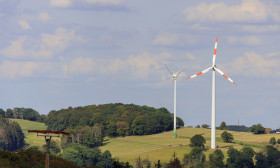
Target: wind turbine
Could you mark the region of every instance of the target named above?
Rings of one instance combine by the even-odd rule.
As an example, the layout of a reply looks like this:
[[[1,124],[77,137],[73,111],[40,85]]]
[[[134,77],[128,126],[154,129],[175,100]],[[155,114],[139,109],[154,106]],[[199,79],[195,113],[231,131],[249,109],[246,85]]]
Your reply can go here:
[[[215,133],[216,128],[215,123],[215,89],[215,73],[216,71],[227,79],[232,83],[235,84],[235,82],[226,75],[220,70],[216,67],[216,62],[215,64],[216,57],[216,53],[218,37],[216,37],[216,41],[215,46],[213,57],[213,63],[211,67],[204,70],[188,78],[189,79],[191,79],[195,77],[205,73],[209,71],[210,70],[212,70],[212,113],[211,130],[211,148],[214,149],[215,149],[216,146],[215,143],[216,138]]]
[[[172,72],[168,67],[166,64],[165,66],[171,75],[172,76],[172,80],[174,88],[173,91],[174,89],[174,94],[173,92],[174,98],[174,128],[173,137],[175,138],[177,137],[176,130],[176,80],[179,74],[183,72],[184,70],[183,68],[182,70],[175,73],[172,73]]]

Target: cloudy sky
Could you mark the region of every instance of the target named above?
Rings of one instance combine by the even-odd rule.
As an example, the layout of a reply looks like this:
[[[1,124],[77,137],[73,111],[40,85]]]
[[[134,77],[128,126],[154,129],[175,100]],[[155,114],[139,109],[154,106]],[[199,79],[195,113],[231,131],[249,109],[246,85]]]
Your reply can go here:
[[[184,121],[186,125],[211,124],[211,92],[212,76],[211,72],[187,81],[188,77],[211,66],[216,35],[219,37],[216,62],[218,67],[236,82],[238,86],[233,85],[223,77],[217,74],[216,79],[216,102],[217,126],[224,120],[228,125],[237,124],[250,126],[261,122],[265,127],[280,128],[280,106],[280,41],[280,2],[271,0],[266,1],[254,0],[211,1],[161,0],[50,0],[0,0],[0,76],[1,108],[30,107],[45,115],[50,111],[69,107],[120,102],[157,107],[165,107],[173,114],[173,101],[171,77],[164,65],[168,65],[172,71],[176,72],[185,67],[184,73],[177,79],[177,113]]]

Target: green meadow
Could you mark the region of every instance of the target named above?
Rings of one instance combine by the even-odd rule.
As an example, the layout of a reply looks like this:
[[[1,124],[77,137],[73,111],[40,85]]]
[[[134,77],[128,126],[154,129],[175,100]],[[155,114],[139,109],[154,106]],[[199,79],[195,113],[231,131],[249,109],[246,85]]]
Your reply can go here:
[[[127,162],[127,161],[133,164],[135,163],[137,157],[141,157],[141,159],[146,159],[146,158],[155,163],[159,160],[162,162],[168,162],[172,157],[174,153],[181,160],[185,154],[189,153],[191,149],[189,146],[190,138],[197,134],[201,134],[206,140],[206,147],[210,148],[211,129],[195,128],[181,128],[177,130],[178,138],[172,138],[173,131],[166,132],[158,134],[141,136],[132,136],[113,138],[107,138],[104,146],[100,147],[101,151],[109,150],[113,156],[119,158],[120,161]],[[221,138],[222,130],[216,130],[216,145],[218,145],[225,155],[230,145],[237,149],[240,149],[245,146],[249,146],[253,148],[256,152],[260,151],[268,144],[271,137],[275,137],[276,139],[280,139],[280,134],[270,134],[254,135],[249,132],[241,132],[227,131],[233,134],[234,138],[234,143],[224,143]],[[213,150],[209,148],[205,153],[207,157]]]

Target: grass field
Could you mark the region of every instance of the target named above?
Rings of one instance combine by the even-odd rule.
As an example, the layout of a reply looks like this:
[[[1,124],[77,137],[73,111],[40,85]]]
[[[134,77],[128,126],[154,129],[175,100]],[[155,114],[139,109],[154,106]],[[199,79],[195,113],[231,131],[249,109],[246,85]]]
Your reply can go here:
[[[45,144],[45,140],[44,137],[40,136],[38,136],[38,138],[36,133],[28,133],[28,130],[46,130],[47,128],[47,126],[43,123],[42,123],[31,121],[20,119],[9,119],[16,122],[21,126],[21,127],[25,137],[25,143],[31,146],[36,146],[40,147]]]
[[[177,130],[178,138],[172,138],[173,132],[171,131],[153,135],[139,136],[133,136],[113,138],[108,138],[106,141],[104,146],[100,147],[101,151],[109,150],[113,156],[118,158],[125,163],[127,161],[133,164],[135,163],[136,158],[140,156],[143,160],[147,158],[151,161],[155,163],[159,160],[162,162],[167,162],[171,159],[174,152],[175,152],[177,157],[181,160],[185,154],[189,153],[191,149],[188,145],[189,145],[189,138],[197,134],[201,134],[206,140],[206,145],[209,149],[210,147],[211,129],[195,128],[181,128]],[[230,145],[237,149],[240,149],[245,146],[251,146],[255,151],[259,151],[269,144],[270,137],[275,137],[276,139],[280,139],[280,134],[272,134],[254,135],[249,132],[239,132],[227,131],[233,134],[234,138],[234,143],[224,143],[221,138],[222,130],[217,130],[216,133],[217,141],[216,143],[225,155]],[[207,156],[214,151],[211,149],[205,152],[206,156]]]
[[[210,148],[211,129],[195,128],[181,128],[177,130],[178,138],[173,138],[173,131],[165,132],[159,134],[140,136],[132,136],[113,138],[105,138],[105,145],[100,147],[101,151],[109,150],[113,156],[119,158],[120,161],[125,162],[129,162],[133,165],[135,164],[135,160],[140,156],[143,160],[147,158],[154,163],[161,159],[161,163],[168,162],[172,157],[175,151],[177,157],[181,160],[185,154],[189,153],[191,149],[188,145],[191,137],[197,134],[201,134],[206,140],[206,147]],[[276,139],[280,139],[280,134],[269,134],[255,135],[249,132],[239,132],[227,131],[233,134],[234,138],[234,143],[224,143],[221,138],[222,130],[216,130],[216,145],[218,145],[225,155],[230,145],[237,149],[240,149],[245,146],[249,146],[253,148],[256,152],[263,150],[264,147],[269,144],[270,137],[275,137]],[[27,131],[31,129],[42,130],[46,130],[47,126],[43,123],[35,122],[19,119],[10,119],[19,123],[22,129],[25,136],[25,142],[31,146],[38,146],[40,147],[45,144],[44,137],[37,137],[37,133],[28,133]],[[205,152],[207,157],[214,151],[210,149]],[[59,137],[54,140],[59,141]]]

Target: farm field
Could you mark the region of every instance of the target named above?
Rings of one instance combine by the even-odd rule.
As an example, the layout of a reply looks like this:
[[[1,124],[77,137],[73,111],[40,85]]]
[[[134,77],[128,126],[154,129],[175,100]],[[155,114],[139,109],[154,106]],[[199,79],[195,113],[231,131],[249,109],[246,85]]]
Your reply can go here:
[[[211,129],[197,128],[181,128],[177,130],[178,138],[172,138],[173,131],[166,132],[158,134],[141,136],[133,136],[113,138],[108,138],[106,141],[104,146],[100,147],[101,151],[109,150],[113,156],[119,158],[120,161],[127,162],[127,161],[135,165],[136,158],[141,157],[142,160],[147,158],[155,164],[159,159],[162,163],[164,162],[168,162],[172,157],[175,151],[177,157],[181,160],[185,154],[189,153],[191,149],[188,145],[191,137],[197,134],[201,134],[206,140],[206,147],[210,148]],[[275,137],[276,139],[280,139],[280,134],[272,134],[254,135],[249,132],[241,132],[227,131],[233,134],[234,138],[234,143],[224,143],[221,138],[221,133],[223,133],[223,130],[216,130],[216,136],[217,140],[216,145],[218,145],[225,155],[230,145],[237,149],[240,149],[245,146],[250,146],[257,152],[263,149],[268,144],[271,137]],[[214,151],[211,149],[205,152],[206,156],[207,156]]]

